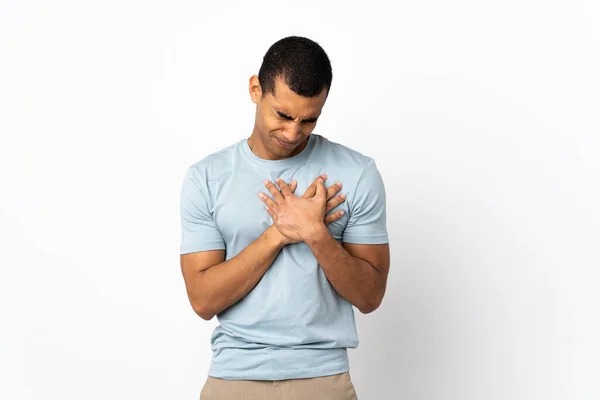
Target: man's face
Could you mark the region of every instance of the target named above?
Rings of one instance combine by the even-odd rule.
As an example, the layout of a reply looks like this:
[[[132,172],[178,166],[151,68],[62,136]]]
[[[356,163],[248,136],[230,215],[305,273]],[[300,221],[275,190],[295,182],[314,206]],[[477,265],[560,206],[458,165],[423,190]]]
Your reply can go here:
[[[325,103],[327,95],[327,87],[319,95],[310,98],[301,96],[293,92],[285,83],[283,79],[277,78],[275,82],[275,96],[270,93],[263,93],[258,82],[258,77],[254,76],[250,80],[250,92],[252,100],[257,106],[255,124],[253,135],[253,151],[263,158],[275,160],[287,158],[298,154],[306,146],[306,140],[316,126],[317,120]]]

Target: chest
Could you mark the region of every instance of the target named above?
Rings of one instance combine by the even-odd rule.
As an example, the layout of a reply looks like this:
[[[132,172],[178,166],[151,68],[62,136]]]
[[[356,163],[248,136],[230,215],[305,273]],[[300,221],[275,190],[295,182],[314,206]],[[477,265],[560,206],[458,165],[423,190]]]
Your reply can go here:
[[[265,205],[258,195],[261,191],[272,197],[264,185],[264,179],[269,179],[273,182],[280,177],[287,182],[295,180],[299,183],[294,195],[301,196],[306,190],[321,173],[327,173],[328,178],[325,184],[327,188],[344,177],[334,171],[323,172],[318,168],[298,168],[293,170],[271,171],[266,177],[264,171],[238,170],[222,180],[219,185],[219,189],[214,195],[213,216],[217,226],[224,238],[228,251],[233,250],[236,254],[262,234],[266,229],[272,225],[272,220],[265,209]],[[335,239],[340,240],[350,215],[346,201],[332,211],[344,210],[344,216],[339,220],[328,225],[327,228]],[[345,193],[343,188],[340,193]]]

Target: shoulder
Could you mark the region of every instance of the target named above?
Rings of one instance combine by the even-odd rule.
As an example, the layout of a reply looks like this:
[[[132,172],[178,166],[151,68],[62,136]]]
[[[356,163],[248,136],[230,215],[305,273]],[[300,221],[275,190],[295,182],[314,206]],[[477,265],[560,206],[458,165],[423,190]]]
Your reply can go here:
[[[236,156],[238,150],[243,141],[240,141],[208,155],[188,167],[187,176],[199,181],[207,182],[220,179],[232,173],[233,160]]]
[[[359,175],[372,164],[374,164],[374,159],[371,157],[347,146],[330,140],[320,135],[314,135],[318,138],[316,144],[320,151],[319,150],[320,157],[325,160],[330,160],[348,171],[352,171]]]

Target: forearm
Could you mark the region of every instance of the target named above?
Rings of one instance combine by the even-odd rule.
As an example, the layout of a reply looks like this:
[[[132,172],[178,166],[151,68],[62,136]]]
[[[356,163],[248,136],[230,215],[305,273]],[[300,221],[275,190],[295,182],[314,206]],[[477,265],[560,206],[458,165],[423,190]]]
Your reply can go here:
[[[368,262],[360,258],[353,256],[346,251],[343,246],[334,239],[325,226],[317,228],[306,242],[311,249],[313,254],[322,268],[327,278],[338,294],[355,306],[363,313],[371,312],[380,304],[385,288],[385,279],[379,271]]]
[[[198,273],[196,285],[198,295],[202,297],[203,318],[208,319],[236,303],[253,289],[273,262],[284,245],[282,237],[274,227],[270,227],[259,237],[233,258],[211,267]]]

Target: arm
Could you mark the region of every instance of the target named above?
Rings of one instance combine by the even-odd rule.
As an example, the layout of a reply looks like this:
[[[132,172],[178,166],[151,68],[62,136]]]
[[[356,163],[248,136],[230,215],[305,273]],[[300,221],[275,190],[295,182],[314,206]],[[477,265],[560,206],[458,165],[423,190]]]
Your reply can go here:
[[[350,215],[343,234],[343,246],[333,238],[320,219],[323,211],[323,187],[321,183],[315,196],[310,199],[301,199],[294,196],[284,183],[280,183],[284,197],[279,194],[271,185],[267,186],[275,199],[263,199],[268,207],[267,211],[272,216],[279,231],[287,237],[297,237],[309,246],[331,284],[338,293],[364,313],[372,312],[381,304],[385,291],[390,262],[390,257],[386,224],[386,209],[385,188],[380,174],[374,162],[370,161],[362,171],[353,194],[349,201]]]
[[[185,281],[188,297],[194,311],[205,320],[210,320],[215,315],[237,302],[251,291],[274,261],[279,252],[285,244],[283,236],[272,226],[237,255],[229,260],[224,261],[225,250],[204,251],[180,255],[182,273]]]
[[[189,300],[194,311],[205,320],[210,320],[214,316],[237,302],[253,289],[276,258],[281,249],[286,245],[295,241],[283,235],[273,226],[269,227],[256,239],[237,255],[226,261],[223,241],[211,215],[205,196],[192,185],[193,181],[188,180],[182,191],[182,224],[183,229],[182,252],[180,257],[181,267]],[[327,191],[327,201],[326,212],[332,210],[344,201],[344,196],[335,196],[342,187],[333,184]],[[338,211],[324,216],[323,223],[328,224],[336,221],[343,216]],[[316,189],[316,180],[307,190],[303,196],[313,196]],[[292,190],[296,189],[297,182],[293,182]]]
[[[336,291],[343,297],[365,314],[372,312],[380,306],[385,292],[390,263],[389,244],[366,245],[345,243],[341,246],[332,236],[324,225],[317,228],[314,234],[310,235],[311,239],[306,242],[312,250],[313,254],[321,266],[327,278]]]

